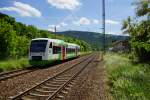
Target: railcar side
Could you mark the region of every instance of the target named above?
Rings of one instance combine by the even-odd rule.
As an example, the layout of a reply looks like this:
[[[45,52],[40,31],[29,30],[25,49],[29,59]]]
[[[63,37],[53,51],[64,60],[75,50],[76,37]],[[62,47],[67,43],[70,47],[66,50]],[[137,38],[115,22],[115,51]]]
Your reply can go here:
[[[67,43],[62,40],[56,39],[40,38],[35,38],[37,39],[32,39],[30,46],[29,55],[29,61],[31,65],[39,66],[43,66],[55,61],[62,60],[60,61],[65,60],[71,58],[73,58],[79,56],[78,51],[79,53],[80,46],[75,44],[69,43]]]

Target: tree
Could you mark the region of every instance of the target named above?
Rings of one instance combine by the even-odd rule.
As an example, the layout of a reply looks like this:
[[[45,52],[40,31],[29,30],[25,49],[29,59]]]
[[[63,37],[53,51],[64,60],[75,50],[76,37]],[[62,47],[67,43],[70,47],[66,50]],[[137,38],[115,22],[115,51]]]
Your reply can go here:
[[[44,38],[48,38],[48,31],[42,30],[38,31],[40,32],[40,37]]]
[[[0,44],[1,42],[0,49],[0,58],[6,58],[4,57],[14,56],[16,54],[15,45],[16,39],[15,41],[16,35],[16,34],[14,30],[13,31],[13,26],[6,22],[7,21],[1,20],[0,21]]]
[[[16,58],[22,57],[23,56],[27,56],[29,49],[29,43],[30,43],[29,39],[25,36],[20,36],[16,38],[17,42],[16,45],[16,49],[17,53],[16,54]]]
[[[150,14],[150,10],[149,6],[150,2],[149,0],[141,0],[138,2],[136,2],[137,8],[136,15],[140,17],[146,15],[147,15],[147,18],[149,18]]]
[[[124,20],[122,24],[122,28],[120,29],[124,30],[124,33],[130,33],[128,32],[132,31],[131,19],[130,15],[127,19],[128,20]]]
[[[138,61],[149,61],[150,59],[150,18],[149,20],[150,12],[150,7],[149,9],[150,2],[148,1],[141,1],[136,3],[137,7],[136,11],[137,19],[140,17],[146,16],[147,18],[148,19],[144,19],[137,22],[132,19],[129,16],[128,19],[123,21],[122,29],[124,29],[130,34],[131,38],[130,42],[132,47],[132,53],[136,59],[137,57],[138,59]]]

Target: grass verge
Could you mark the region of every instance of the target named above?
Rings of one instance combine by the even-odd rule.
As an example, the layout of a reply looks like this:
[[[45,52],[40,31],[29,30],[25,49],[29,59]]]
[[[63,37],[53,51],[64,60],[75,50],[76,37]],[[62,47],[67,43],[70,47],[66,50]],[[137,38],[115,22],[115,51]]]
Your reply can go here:
[[[19,59],[13,59],[1,60],[0,63],[0,72],[13,70],[25,68],[30,66],[28,59],[29,58],[23,58]],[[85,55],[90,53],[92,52],[81,52],[78,54],[83,55]]]
[[[11,59],[4,61],[0,61],[0,72],[5,71],[13,70],[23,68],[29,67],[30,65],[27,58],[22,58],[20,59]]]
[[[109,79],[108,84],[110,87],[110,92],[114,99],[115,100],[150,100],[150,65],[148,64],[133,64],[125,55],[113,54],[107,53],[104,58],[105,62],[105,64],[108,76]]]

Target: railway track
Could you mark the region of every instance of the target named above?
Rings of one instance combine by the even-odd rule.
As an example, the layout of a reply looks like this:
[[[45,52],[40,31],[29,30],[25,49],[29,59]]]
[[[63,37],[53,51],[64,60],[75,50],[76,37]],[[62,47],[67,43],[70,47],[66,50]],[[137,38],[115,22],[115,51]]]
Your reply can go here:
[[[73,80],[81,73],[94,58],[94,55],[91,55],[87,57],[83,59],[83,60],[76,64],[71,66],[70,68],[66,69],[52,77],[49,78],[40,83],[39,83],[35,86],[15,96],[9,98],[12,100],[47,100],[58,99],[62,99],[64,94],[66,94],[68,89],[69,89],[69,87],[73,84]]]
[[[20,70],[16,70],[7,72],[0,73],[0,81],[3,81],[8,79],[11,78],[24,74],[29,73],[34,71],[36,70],[31,70],[19,69]]]
[[[18,70],[17,70],[5,72],[0,73],[0,82],[11,78],[16,77],[20,75],[26,74],[34,71],[38,69],[30,70],[20,69]],[[59,66],[61,66],[60,64]],[[63,66],[65,66],[64,64]]]

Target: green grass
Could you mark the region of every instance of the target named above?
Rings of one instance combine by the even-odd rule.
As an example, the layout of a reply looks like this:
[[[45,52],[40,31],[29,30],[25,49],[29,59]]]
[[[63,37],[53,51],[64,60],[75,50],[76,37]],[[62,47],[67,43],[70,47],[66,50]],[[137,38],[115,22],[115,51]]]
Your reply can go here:
[[[19,59],[10,59],[4,60],[0,60],[0,72],[13,70],[18,69],[26,68],[27,67],[31,66],[29,63],[28,58],[23,58]],[[80,52],[80,55],[85,55],[90,53],[92,52]]]
[[[15,60],[17,59],[11,59],[3,61],[0,61],[0,72],[3,71],[13,70],[23,68],[29,67],[30,66],[27,58],[23,58],[19,59]]]
[[[106,54],[104,58],[105,60],[106,67],[109,80],[108,85],[109,83],[110,91],[111,95],[113,96],[114,100],[150,100],[150,65],[148,64],[133,64],[125,55],[113,54]]]

